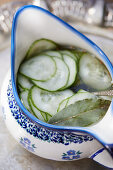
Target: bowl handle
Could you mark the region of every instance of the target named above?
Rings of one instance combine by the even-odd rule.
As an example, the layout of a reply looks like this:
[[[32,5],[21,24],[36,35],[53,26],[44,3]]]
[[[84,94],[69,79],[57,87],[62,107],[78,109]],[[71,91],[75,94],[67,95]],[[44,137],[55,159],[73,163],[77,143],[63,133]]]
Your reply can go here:
[[[107,167],[108,168],[112,168],[113,170],[113,159],[112,158],[106,149],[102,147],[103,148],[101,148],[91,155],[89,158],[95,161],[103,166]]]
[[[93,131],[94,136],[93,134],[93,136],[106,148],[112,157],[113,159],[113,100],[111,104],[111,105],[108,111],[104,117],[100,122],[95,125],[89,128]]]

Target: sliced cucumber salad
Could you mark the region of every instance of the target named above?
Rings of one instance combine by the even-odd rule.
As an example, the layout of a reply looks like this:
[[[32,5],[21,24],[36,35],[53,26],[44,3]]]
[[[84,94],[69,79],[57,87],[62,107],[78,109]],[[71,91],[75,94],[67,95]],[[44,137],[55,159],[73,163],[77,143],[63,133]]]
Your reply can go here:
[[[45,39],[40,39],[32,43],[26,54],[25,58],[21,64],[18,71],[17,82],[18,92],[21,100],[26,109],[32,114],[36,117],[42,121],[60,125],[68,125],[68,121],[72,122],[72,126],[81,124],[81,112],[82,108],[82,103],[86,104],[88,112],[86,115],[90,115],[93,109],[98,111],[97,117],[93,119],[94,123],[91,123],[92,119],[88,118],[88,123],[83,120],[83,126],[88,124],[92,124],[96,123],[96,120],[100,121],[100,117],[102,118],[107,110],[108,109],[104,109],[104,114],[102,114],[103,102],[107,103],[106,104],[106,108],[110,104],[111,98],[98,97],[89,92],[84,89],[79,88],[76,92],[76,85],[78,80],[86,85],[96,90],[101,90],[109,88],[111,85],[111,78],[109,73],[103,63],[89,53],[83,50],[73,49],[65,49],[61,46],[51,40]],[[75,114],[70,112],[72,111],[70,110],[68,114],[69,107],[73,111],[73,108],[79,108],[80,118],[75,116],[73,120],[71,116]],[[61,119],[63,119],[61,115],[64,114],[65,109],[68,116],[69,121],[67,119],[60,123]],[[92,108],[91,112],[87,102],[92,103]],[[95,103],[99,104],[97,109],[97,107]],[[86,116],[84,115],[82,119]],[[78,114],[76,109],[77,116]]]

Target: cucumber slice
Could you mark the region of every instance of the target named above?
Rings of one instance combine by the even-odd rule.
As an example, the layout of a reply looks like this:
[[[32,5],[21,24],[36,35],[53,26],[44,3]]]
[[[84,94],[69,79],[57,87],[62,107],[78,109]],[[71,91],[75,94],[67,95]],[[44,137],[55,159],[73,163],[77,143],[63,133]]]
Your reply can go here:
[[[110,75],[108,71],[104,65],[104,64],[101,63],[101,61],[92,55],[88,53],[86,54],[84,54],[81,58],[79,64],[79,74],[81,79],[84,83],[92,88],[96,89],[97,90],[104,90],[110,87],[111,85],[111,79]]]
[[[71,52],[75,55],[78,60],[79,60],[81,56],[85,53],[87,52],[84,51],[72,50]]]
[[[48,121],[52,116],[44,112],[41,112],[43,117],[46,123],[47,121],[48,123]]]
[[[60,52],[56,51],[47,51],[43,53],[52,57],[57,57],[61,59],[62,59],[62,54]]]
[[[62,100],[73,95],[73,92],[71,90],[67,90],[56,92],[50,92],[42,90],[39,88],[35,86],[33,87],[32,87],[30,91],[31,95],[31,98],[33,105],[41,111],[45,112],[51,115],[54,115],[57,111],[59,104]]]
[[[52,50],[57,48],[57,47],[56,43],[51,40],[45,39],[41,39],[39,40],[35,40],[37,41],[33,42],[28,51],[26,55],[26,59],[31,58],[31,57],[36,55],[43,51],[48,50]]]
[[[51,119],[52,115],[51,117],[50,115],[46,113],[46,116],[47,122]]]
[[[59,51],[63,56],[63,54],[68,55],[74,59],[76,62],[78,59],[71,51],[67,50],[61,50]]]
[[[66,106],[67,106],[76,102],[76,101],[80,101],[86,99],[95,98],[96,96],[95,95],[90,93],[86,91],[82,91],[84,92],[78,92],[71,97],[69,99]]]
[[[64,61],[67,65],[69,69],[70,74],[69,77],[68,82],[66,86],[66,88],[72,85],[74,82],[76,78],[77,72],[77,66],[75,60],[68,55],[64,54],[63,57]]]
[[[34,106],[30,98],[27,100],[29,100],[29,104],[33,114],[35,115],[33,116],[35,116],[40,120],[47,122],[49,120],[47,119],[46,118],[46,113],[42,112],[35,107]]]
[[[22,89],[26,89],[29,90],[33,85],[31,81],[30,83],[30,80],[24,76],[20,74],[18,74],[18,79],[17,77],[18,86],[19,84]]]
[[[85,90],[81,89],[80,90],[79,89],[77,93],[86,92]]]
[[[87,93],[85,92],[87,91],[80,89],[77,93],[61,101],[61,103],[60,103],[58,108],[57,111],[58,112],[65,108],[66,107],[70,104],[69,99],[70,99],[73,105],[75,98],[74,96],[79,93],[83,92]],[[77,99],[77,98],[76,97],[76,99]]]
[[[26,89],[23,89],[18,83],[17,87],[20,93],[21,92],[25,90]]]
[[[54,59],[52,59],[54,58],[46,55],[38,55],[40,56],[36,56],[22,63],[19,69],[19,72],[23,75],[31,79],[38,81],[46,81],[51,78],[51,77],[55,75],[56,71],[56,64]]]
[[[28,95],[29,91],[28,90],[24,90],[26,91],[22,91],[20,94],[20,97],[21,101],[26,109],[30,112],[31,112],[31,111],[28,101]]]
[[[61,101],[57,110],[57,112],[58,112],[65,108],[69,99],[70,98],[67,98]]]
[[[56,74],[49,80],[44,82],[36,81],[33,80],[33,83],[42,89],[49,91],[55,91],[59,90],[64,87],[65,87],[68,82],[69,76],[69,71],[67,66],[64,61],[59,58],[55,57],[53,57],[56,63],[57,69]]]

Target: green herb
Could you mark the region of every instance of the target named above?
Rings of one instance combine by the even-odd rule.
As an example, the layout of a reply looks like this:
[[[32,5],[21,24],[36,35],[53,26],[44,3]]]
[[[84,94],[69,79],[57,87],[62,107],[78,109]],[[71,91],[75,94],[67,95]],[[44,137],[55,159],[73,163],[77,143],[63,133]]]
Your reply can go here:
[[[75,103],[70,105],[66,108],[57,113],[50,119],[48,123],[57,125],[66,126],[80,126],[84,127],[89,126],[96,123],[101,120],[106,113],[111,102],[110,101],[98,98],[93,98],[95,99],[87,99],[80,101],[75,102]]]

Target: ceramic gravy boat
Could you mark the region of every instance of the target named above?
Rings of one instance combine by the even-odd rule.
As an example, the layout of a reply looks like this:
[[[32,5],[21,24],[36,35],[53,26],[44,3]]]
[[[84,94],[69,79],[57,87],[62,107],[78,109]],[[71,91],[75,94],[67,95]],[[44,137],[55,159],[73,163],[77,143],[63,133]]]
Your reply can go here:
[[[107,113],[101,121],[95,125],[87,128],[81,127],[67,127],[51,125],[46,123],[39,120],[30,113],[22,104],[18,96],[16,85],[16,78],[18,69],[20,64],[25,56],[26,52],[31,44],[36,40],[41,38],[45,38],[50,39],[61,45],[70,45],[79,47],[83,48],[96,55],[106,66],[113,80],[113,69],[112,65],[107,57],[100,48],[91,41],[86,37],[75,29],[60,19],[49,12],[39,7],[34,6],[30,5],[31,6],[26,6],[19,9],[14,18],[12,27],[11,48],[11,72],[8,73],[3,84],[1,99],[2,99],[2,106],[4,118],[7,126],[9,130],[16,140],[25,148],[31,152],[35,154],[45,158],[50,159],[61,161],[75,160],[87,157],[93,159],[106,167],[113,168],[113,162],[112,158],[113,154],[113,101],[112,101]]]

